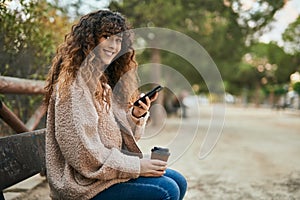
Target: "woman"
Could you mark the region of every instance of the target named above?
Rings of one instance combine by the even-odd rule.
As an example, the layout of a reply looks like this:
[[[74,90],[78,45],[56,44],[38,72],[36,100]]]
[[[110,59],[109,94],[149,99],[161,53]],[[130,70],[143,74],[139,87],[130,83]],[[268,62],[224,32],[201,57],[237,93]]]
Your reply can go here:
[[[147,103],[140,102],[140,106],[133,106],[132,102],[137,99],[137,83],[135,53],[132,47],[132,39],[128,25],[123,17],[118,13],[100,10],[83,16],[78,23],[73,26],[71,31],[65,38],[65,42],[59,47],[48,75],[47,82],[45,100],[48,107],[46,143],[46,158],[47,176],[50,187],[52,199],[70,199],[75,200],[96,199],[132,199],[182,199],[187,188],[185,178],[177,172],[167,168],[167,163],[163,161],[144,158],[136,142],[140,137],[144,130],[149,113],[150,104],[157,96],[151,100],[147,98]]]

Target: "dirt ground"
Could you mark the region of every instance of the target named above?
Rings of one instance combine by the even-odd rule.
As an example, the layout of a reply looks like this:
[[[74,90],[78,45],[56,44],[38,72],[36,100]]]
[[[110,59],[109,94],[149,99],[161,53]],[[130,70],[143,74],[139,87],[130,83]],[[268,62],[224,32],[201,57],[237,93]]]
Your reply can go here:
[[[169,166],[179,171],[186,176],[189,185],[187,194],[184,200],[198,200],[202,199],[217,200],[223,199],[240,200],[264,200],[268,199],[277,200],[292,200],[300,199],[300,117],[299,112],[289,111],[279,111],[263,108],[250,108],[226,106],[223,125],[222,116],[212,112],[219,107],[202,105],[197,109],[188,109],[188,118],[182,119],[174,116],[167,118],[162,115],[161,126],[155,127],[149,126],[145,135],[139,143],[145,154],[150,153],[150,149],[154,146],[164,146],[170,148],[172,155],[169,160]],[[204,140],[206,133],[214,134],[214,127],[221,125],[221,136],[212,152],[203,159],[199,159],[199,155],[201,144]],[[45,182],[19,199],[27,200],[48,199],[49,191],[47,183]]]

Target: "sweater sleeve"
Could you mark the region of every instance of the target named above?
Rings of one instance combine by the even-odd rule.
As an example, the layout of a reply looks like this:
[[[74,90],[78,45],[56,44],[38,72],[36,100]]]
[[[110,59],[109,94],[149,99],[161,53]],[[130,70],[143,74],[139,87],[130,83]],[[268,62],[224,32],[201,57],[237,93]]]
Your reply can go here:
[[[135,178],[139,176],[140,168],[140,161],[138,157],[130,156],[121,153],[119,149],[115,148],[106,148],[100,138],[101,130],[98,130],[98,118],[107,116],[98,116],[90,93],[82,90],[78,93],[78,88],[71,87],[69,94],[65,100],[63,100],[58,97],[56,98],[55,109],[55,134],[57,142],[64,157],[66,162],[80,174],[87,178],[94,179],[101,179],[108,180],[118,178]]]
[[[132,114],[133,107],[131,107],[127,113],[127,115],[126,113],[127,119],[130,125],[135,138],[138,141],[144,133],[147,122],[148,119],[150,115],[149,111],[147,112],[145,116],[138,118],[134,117]]]

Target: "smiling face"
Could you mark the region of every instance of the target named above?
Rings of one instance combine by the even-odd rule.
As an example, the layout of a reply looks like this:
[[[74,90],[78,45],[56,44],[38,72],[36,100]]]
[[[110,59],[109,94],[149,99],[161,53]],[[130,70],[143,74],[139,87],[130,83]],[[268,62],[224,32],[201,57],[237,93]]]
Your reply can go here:
[[[122,35],[120,34],[116,34],[118,35],[110,35],[112,36],[105,35],[101,37],[99,42],[100,42],[98,46],[98,50],[100,58],[105,65],[107,65],[111,63],[112,61],[120,51],[122,46]]]

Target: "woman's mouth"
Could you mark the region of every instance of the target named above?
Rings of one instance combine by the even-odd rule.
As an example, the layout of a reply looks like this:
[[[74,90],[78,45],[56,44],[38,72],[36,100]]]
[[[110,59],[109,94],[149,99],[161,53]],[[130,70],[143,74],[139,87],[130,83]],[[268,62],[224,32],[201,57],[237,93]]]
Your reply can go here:
[[[103,50],[106,55],[110,57],[113,56],[114,52],[110,51],[103,49],[105,50]]]

